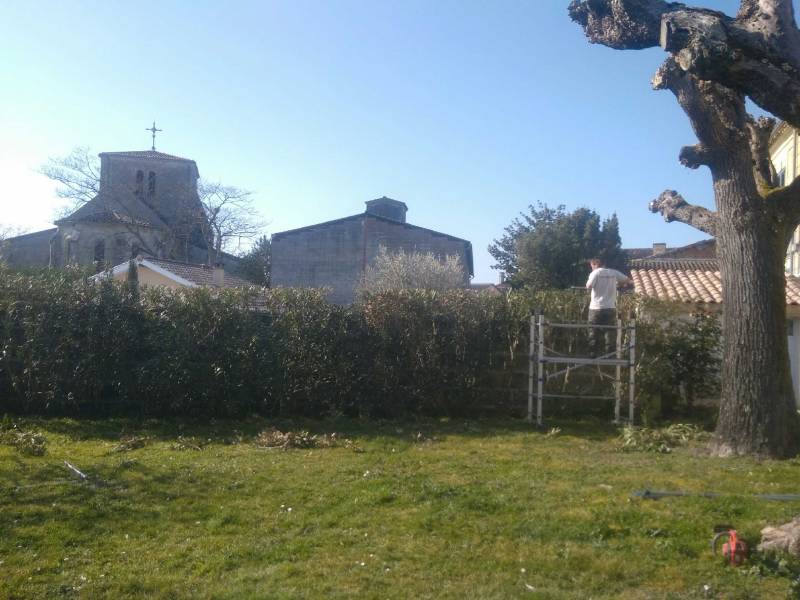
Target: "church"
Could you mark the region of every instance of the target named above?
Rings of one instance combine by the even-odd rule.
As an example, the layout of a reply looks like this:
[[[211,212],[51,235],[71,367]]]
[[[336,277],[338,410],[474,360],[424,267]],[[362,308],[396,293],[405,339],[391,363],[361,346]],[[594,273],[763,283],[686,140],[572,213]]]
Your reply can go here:
[[[55,228],[7,239],[0,249],[0,257],[12,267],[62,267],[68,265],[93,266],[98,269],[106,265],[117,265],[139,255],[196,264],[207,264],[212,256],[209,226],[197,190],[199,175],[196,163],[192,160],[152,150],[145,151],[105,152],[99,155],[101,168],[98,194],[72,213],[56,221]],[[237,258],[225,254],[225,262],[235,263]]]

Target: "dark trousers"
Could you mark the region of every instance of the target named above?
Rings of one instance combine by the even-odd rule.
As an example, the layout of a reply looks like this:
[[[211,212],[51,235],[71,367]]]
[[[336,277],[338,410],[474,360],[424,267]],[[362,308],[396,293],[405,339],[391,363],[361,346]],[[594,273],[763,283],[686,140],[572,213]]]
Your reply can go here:
[[[616,331],[612,329],[603,329],[589,328],[589,334],[588,334],[590,350],[595,356],[602,354],[608,354],[615,351],[615,340],[613,337]],[[590,309],[588,313],[588,323],[591,325],[616,325],[617,317],[616,309]],[[604,346],[600,347],[600,339],[604,340]]]

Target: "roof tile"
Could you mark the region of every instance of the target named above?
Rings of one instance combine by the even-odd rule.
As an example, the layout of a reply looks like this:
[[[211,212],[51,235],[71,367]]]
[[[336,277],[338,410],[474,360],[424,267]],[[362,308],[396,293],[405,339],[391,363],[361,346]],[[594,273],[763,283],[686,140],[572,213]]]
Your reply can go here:
[[[659,299],[698,304],[722,304],[722,284],[717,261],[710,259],[651,259],[632,261],[631,274],[636,292],[642,295]],[[800,305],[800,278],[786,275],[786,305]]]
[[[144,261],[149,262],[197,285],[202,286],[213,287],[213,267],[208,265],[187,263],[158,258],[144,257]],[[256,285],[235,275],[226,272],[224,276],[224,283],[223,287],[251,287]]]

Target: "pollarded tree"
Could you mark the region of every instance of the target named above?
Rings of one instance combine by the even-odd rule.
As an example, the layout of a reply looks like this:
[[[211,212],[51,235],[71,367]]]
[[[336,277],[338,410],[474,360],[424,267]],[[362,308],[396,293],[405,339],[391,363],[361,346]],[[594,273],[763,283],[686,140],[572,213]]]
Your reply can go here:
[[[782,457],[795,455],[800,449],[800,426],[792,386],[786,337],[784,254],[792,231],[800,222],[800,178],[786,187],[779,187],[768,154],[768,142],[776,121],[766,118],[756,119],[746,111],[745,98],[796,127],[800,127],[800,40],[791,0],[742,0],[736,18],[714,11],[661,0],[573,0],[568,7],[571,18],[583,27],[589,40],[617,49],[640,49],[659,46],[670,54],[653,79],[653,88],[672,92],[689,119],[699,142],[680,151],[680,162],[690,168],[708,167],[712,175],[716,212],[690,204],[678,193],[669,189],[649,204],[651,212],[660,212],[666,221],[681,221],[715,237],[723,285],[724,342],[723,390],[714,448],[721,454],[755,454]]]

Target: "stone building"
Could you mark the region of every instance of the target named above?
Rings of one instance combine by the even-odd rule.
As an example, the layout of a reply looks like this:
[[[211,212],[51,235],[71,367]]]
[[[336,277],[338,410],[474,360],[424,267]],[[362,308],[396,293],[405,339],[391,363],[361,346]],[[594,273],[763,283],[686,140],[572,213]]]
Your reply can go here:
[[[362,213],[293,230],[276,233],[272,236],[272,287],[327,287],[331,289],[330,301],[344,304],[352,302],[366,267],[377,256],[380,246],[390,251],[429,252],[441,257],[455,255],[459,257],[464,268],[464,287],[468,285],[473,272],[472,245],[467,240],[407,223],[406,218],[407,207],[403,202],[384,197],[366,202],[366,211]]]
[[[195,161],[155,151],[101,152],[101,170],[98,195],[71,214],[56,221],[56,228],[7,239],[0,249],[0,255],[10,266],[19,267],[82,265],[115,265],[140,254],[191,263],[204,263],[208,261],[208,226],[197,191],[198,171]]]

